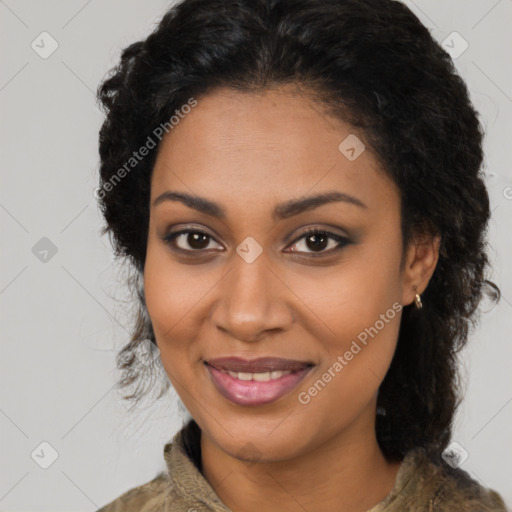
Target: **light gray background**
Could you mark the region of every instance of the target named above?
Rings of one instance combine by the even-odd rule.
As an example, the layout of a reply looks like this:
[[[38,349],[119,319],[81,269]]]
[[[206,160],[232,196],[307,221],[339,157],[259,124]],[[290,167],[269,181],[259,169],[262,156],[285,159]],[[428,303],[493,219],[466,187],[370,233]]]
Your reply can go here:
[[[98,236],[102,221],[92,191],[97,185],[97,134],[103,119],[95,104],[94,90],[109,68],[117,61],[121,48],[147,35],[170,4],[163,0],[47,0],[0,0],[0,78],[1,160],[0,219],[3,239],[0,260],[1,352],[0,359],[0,511],[93,511],[132,487],[147,482],[164,468],[163,449],[182,422],[174,393],[129,416],[113,387],[116,379],[115,352],[126,343],[129,307],[126,293],[107,238]],[[502,289],[503,301],[483,317],[480,325],[471,335],[470,346],[463,354],[464,375],[468,381],[466,399],[458,414],[454,439],[470,453],[462,467],[485,485],[495,488],[512,504],[512,342],[512,280],[510,224],[512,217],[512,183],[511,160],[512,108],[511,45],[512,0],[410,0],[405,2],[441,42],[456,30],[470,45],[454,62],[469,86],[474,104],[481,113],[487,134],[485,167],[494,215],[489,227],[490,256],[495,270],[491,277]],[[57,247],[44,263],[33,253],[44,236]],[[42,469],[31,456],[35,449],[40,461],[51,454],[44,441],[56,450],[58,457],[48,469]],[[52,48],[44,30],[59,44],[57,50],[45,60],[30,47],[34,39],[41,53]],[[461,49],[461,41],[454,40],[455,49]]]

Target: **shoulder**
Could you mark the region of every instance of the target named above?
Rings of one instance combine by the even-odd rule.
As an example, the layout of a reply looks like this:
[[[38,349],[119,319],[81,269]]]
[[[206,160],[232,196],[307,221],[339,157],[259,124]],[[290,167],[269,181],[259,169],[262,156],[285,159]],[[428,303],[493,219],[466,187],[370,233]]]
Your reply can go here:
[[[460,468],[454,468],[441,460],[435,460],[428,456],[424,450],[416,449],[408,455],[407,466],[410,472],[415,474],[415,492],[410,495],[411,505],[420,498],[423,505],[421,510],[442,512],[510,512],[505,504],[503,499],[497,492],[482,485],[471,477],[468,473]],[[413,506],[410,510],[417,510]]]
[[[165,473],[161,472],[152,480],[144,484],[131,489],[127,491],[111,502],[96,511],[99,512],[155,512],[159,510],[164,510],[170,496],[168,492],[170,485],[169,479]]]

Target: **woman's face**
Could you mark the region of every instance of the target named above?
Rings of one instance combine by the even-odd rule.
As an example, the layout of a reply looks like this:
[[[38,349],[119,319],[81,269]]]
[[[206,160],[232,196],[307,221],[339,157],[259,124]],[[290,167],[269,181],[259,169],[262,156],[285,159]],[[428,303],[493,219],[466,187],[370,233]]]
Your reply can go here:
[[[305,453],[338,436],[352,443],[373,431],[377,392],[392,360],[399,329],[401,304],[410,304],[415,296],[406,274],[400,271],[401,250],[399,190],[379,172],[377,159],[361,145],[362,134],[348,125],[324,115],[314,102],[283,87],[260,94],[245,94],[222,89],[201,99],[162,141],[152,177],[149,233],[144,278],[146,302],[167,376],[205,435],[226,453],[241,459],[284,460]],[[163,238],[184,231],[166,243]],[[308,235],[313,228],[321,233]]]

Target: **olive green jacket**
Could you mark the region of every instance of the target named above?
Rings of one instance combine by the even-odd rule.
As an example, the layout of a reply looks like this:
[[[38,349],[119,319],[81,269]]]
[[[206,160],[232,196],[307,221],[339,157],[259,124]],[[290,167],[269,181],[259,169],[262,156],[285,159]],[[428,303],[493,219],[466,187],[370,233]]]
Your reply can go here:
[[[200,465],[200,429],[192,419],[164,448],[164,456],[169,474],[161,473],[149,482],[126,492],[110,503],[101,508],[96,512],[230,512],[198,469]],[[460,469],[453,469],[447,465],[439,466],[429,461],[423,450],[417,449],[408,453],[404,459],[397,474],[395,486],[385,499],[366,512],[463,512],[467,511],[476,512],[492,511],[499,512],[509,512],[503,500],[496,492],[481,486],[464,471]]]

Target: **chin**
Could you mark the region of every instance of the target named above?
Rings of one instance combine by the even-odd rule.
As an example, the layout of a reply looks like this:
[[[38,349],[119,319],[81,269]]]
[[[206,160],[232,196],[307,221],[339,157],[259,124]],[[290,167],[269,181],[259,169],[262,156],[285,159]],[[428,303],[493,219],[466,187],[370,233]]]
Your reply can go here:
[[[304,423],[299,421],[287,422],[281,419],[287,415],[280,415],[279,419],[272,420],[254,417],[244,419],[236,418],[233,422],[225,421],[220,425],[215,422],[207,424],[205,428],[201,426],[203,434],[208,436],[221,450],[235,458],[249,463],[276,462],[290,459],[298,455],[302,450],[306,449],[310,437],[304,429]]]

